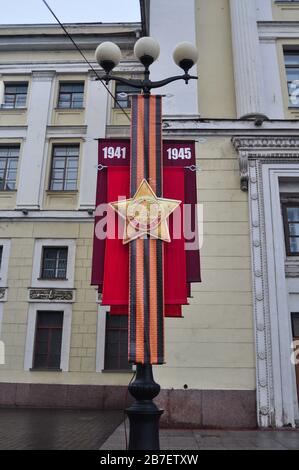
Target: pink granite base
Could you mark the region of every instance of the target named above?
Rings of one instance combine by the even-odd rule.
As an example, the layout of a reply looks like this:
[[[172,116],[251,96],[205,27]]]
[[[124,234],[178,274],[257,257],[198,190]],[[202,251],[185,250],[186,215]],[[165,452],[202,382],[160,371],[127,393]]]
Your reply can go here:
[[[253,428],[257,427],[256,404],[256,395],[254,391],[191,390],[162,390],[156,401],[158,406],[165,410],[160,422],[163,427],[182,428]],[[127,392],[127,387],[120,386],[69,385],[43,384],[0,383],[0,407],[9,407],[51,408],[94,409],[124,409],[132,403],[132,399]]]

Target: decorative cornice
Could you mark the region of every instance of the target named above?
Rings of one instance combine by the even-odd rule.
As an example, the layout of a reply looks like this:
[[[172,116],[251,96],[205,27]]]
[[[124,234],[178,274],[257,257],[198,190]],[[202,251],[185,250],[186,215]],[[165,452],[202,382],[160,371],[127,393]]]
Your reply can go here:
[[[53,77],[56,75],[56,71],[54,70],[47,70],[43,71],[39,70],[40,71],[32,71],[32,80],[37,81],[52,81]]]
[[[287,162],[288,160],[299,159],[299,137],[295,136],[278,136],[274,137],[268,136],[250,136],[252,137],[244,136],[231,137],[232,143],[239,156],[240,182],[242,192],[243,191],[248,191],[249,169],[249,159],[255,159],[268,158],[283,159]]]
[[[49,289],[42,288],[38,289],[38,288],[30,289],[29,290],[29,300],[42,301],[73,301],[73,291],[71,290],[54,289],[48,288]]]
[[[232,138],[232,142],[236,150],[256,150],[260,149],[267,150],[275,150],[283,148],[284,149],[292,149],[297,148],[299,154],[299,137],[286,136],[278,137],[247,137],[239,136]]]

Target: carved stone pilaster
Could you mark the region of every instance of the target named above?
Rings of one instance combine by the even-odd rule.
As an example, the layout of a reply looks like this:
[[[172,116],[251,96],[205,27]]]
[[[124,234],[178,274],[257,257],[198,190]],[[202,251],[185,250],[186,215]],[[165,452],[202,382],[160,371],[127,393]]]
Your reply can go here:
[[[0,300],[4,300],[6,292],[6,288],[0,288]]]

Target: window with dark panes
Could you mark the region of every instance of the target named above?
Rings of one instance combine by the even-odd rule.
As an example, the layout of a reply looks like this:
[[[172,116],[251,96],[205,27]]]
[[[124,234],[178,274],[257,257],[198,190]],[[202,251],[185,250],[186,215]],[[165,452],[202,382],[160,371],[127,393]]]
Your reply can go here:
[[[293,338],[295,338],[299,339],[299,312],[297,313],[292,313],[292,324]]]
[[[4,108],[9,108],[13,109],[18,108],[22,108],[26,107],[27,96],[28,88],[28,83],[6,83],[4,91],[4,102],[2,106]]]
[[[121,107],[124,108],[130,108],[131,104],[130,95],[135,94],[139,94],[140,92],[141,91],[131,86],[119,83],[116,84],[115,97],[116,95],[115,106],[117,108]]]
[[[131,370],[131,366],[128,361],[128,315],[111,315],[107,312],[106,323],[106,331],[105,354],[104,370]]]
[[[51,369],[56,370],[60,369],[63,322],[63,312],[51,311],[38,311],[37,313],[34,352],[33,369]]]
[[[83,108],[84,92],[84,82],[76,83],[72,82],[68,83],[61,82],[59,85],[58,108]]]
[[[283,209],[284,229],[285,233],[286,251],[288,256],[299,256],[299,202],[287,202],[282,205]]]
[[[17,169],[18,165],[19,153],[19,147],[14,146],[2,147],[0,145],[0,191],[7,191],[14,190],[16,186]]]
[[[62,280],[66,280],[67,269],[68,247],[43,247],[42,261],[41,278],[43,279]]]
[[[3,247],[1,244],[0,247],[0,268],[1,270],[2,262],[3,251]]]
[[[52,158],[52,162],[50,184],[50,190],[57,191],[76,190],[77,188],[78,167],[79,159],[79,145],[73,145],[67,146],[55,145],[53,147]]]
[[[289,99],[289,103],[291,107],[299,107],[299,49],[297,50],[289,50],[288,52],[286,49],[284,53],[286,70],[287,80]]]

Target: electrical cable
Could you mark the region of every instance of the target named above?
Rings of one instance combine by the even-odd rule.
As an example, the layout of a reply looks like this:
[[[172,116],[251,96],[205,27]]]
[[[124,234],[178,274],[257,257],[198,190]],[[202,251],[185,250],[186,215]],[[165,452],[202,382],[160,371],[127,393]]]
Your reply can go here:
[[[89,66],[93,72],[94,72],[98,79],[105,88],[109,94],[114,100],[118,105],[121,110],[127,118],[130,122],[132,120],[131,119],[128,113],[126,112],[117,99],[109,89],[92,65],[88,60],[83,52],[78,45],[74,40],[71,35],[67,30],[66,28],[61,22],[55,13],[51,8],[47,2],[46,0],[42,0],[42,1],[47,8],[60,26],[63,30],[64,32],[81,55],[85,61]]]

